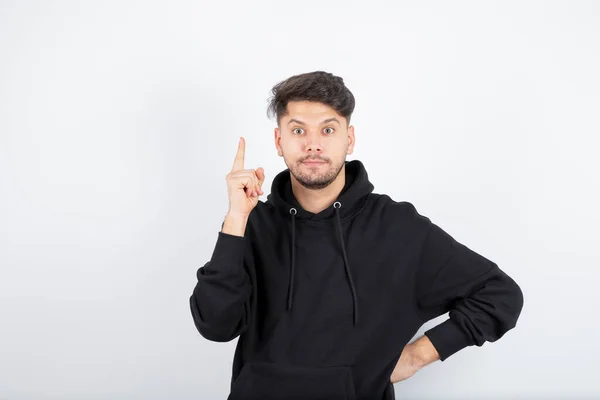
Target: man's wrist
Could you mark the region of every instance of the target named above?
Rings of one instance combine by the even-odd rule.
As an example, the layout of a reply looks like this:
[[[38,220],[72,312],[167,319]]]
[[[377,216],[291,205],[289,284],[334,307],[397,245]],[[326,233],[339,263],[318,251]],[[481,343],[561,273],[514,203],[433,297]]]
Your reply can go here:
[[[224,220],[221,232],[228,234],[242,237],[244,236],[249,215],[243,214],[236,214],[228,212]]]
[[[427,336],[423,336],[418,339],[409,345],[410,347],[410,353],[412,361],[417,367],[421,368],[440,359],[439,354],[437,350]]]

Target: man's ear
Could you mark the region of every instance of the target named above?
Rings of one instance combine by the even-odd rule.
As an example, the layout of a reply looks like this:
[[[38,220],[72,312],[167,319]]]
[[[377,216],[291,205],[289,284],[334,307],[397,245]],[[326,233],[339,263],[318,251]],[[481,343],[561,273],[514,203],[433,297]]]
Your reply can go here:
[[[274,130],[274,138],[275,146],[277,150],[277,154],[281,157],[283,156],[283,154],[280,143],[281,138],[280,131],[278,127],[275,127]]]
[[[348,128],[348,140],[349,142],[348,147],[347,154],[352,154],[354,150],[355,142],[354,126],[352,125],[351,124]]]

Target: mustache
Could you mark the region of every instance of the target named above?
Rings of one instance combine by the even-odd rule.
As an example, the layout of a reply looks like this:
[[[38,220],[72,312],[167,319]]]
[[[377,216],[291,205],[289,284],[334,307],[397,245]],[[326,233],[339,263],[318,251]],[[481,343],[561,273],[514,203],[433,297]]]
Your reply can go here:
[[[315,161],[328,162],[328,160],[320,157],[308,157],[300,161],[302,162],[311,161]]]

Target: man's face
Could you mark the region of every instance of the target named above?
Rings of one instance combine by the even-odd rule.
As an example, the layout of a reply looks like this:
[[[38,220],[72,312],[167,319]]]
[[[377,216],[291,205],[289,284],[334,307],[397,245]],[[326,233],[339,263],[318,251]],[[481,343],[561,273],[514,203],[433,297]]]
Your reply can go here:
[[[324,188],[334,181],[344,166],[346,155],[353,153],[354,141],[354,126],[347,126],[346,119],[329,106],[323,103],[307,101],[288,102],[286,115],[282,116],[278,126],[275,130],[275,143],[279,155],[284,157],[284,161],[293,176],[304,188],[316,190]]]

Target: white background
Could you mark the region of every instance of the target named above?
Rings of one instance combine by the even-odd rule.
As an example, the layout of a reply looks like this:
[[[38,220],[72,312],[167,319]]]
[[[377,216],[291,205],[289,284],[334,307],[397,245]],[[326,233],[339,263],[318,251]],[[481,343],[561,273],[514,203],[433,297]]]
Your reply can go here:
[[[494,261],[523,287],[526,302],[518,326],[499,341],[463,350],[444,362],[435,362],[395,387],[398,399],[600,399],[598,321],[600,265],[598,253],[600,62],[600,1],[472,1],[468,2],[284,1],[207,2],[199,1],[3,1],[0,9],[0,399],[225,399],[228,393],[235,342],[215,343],[200,337],[194,326],[188,304],[197,269],[210,258],[227,205],[225,177],[233,162],[239,136],[247,138],[247,168],[265,167],[267,195],[274,175],[286,167],[272,144],[274,122],[265,116],[269,90],[275,83],[294,74],[322,69],[343,77],[355,97],[356,152],[347,159],[362,159],[377,192],[408,201],[461,242]]]

